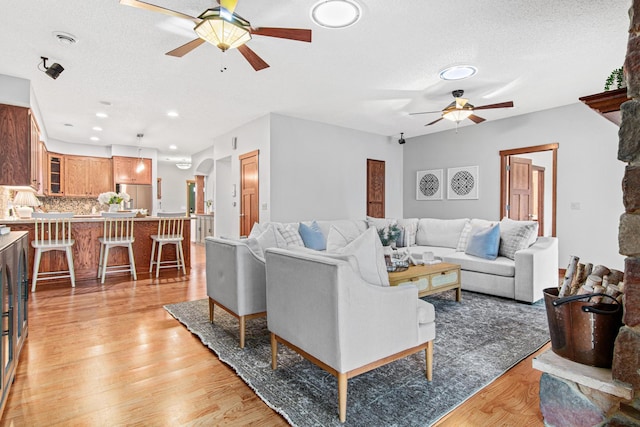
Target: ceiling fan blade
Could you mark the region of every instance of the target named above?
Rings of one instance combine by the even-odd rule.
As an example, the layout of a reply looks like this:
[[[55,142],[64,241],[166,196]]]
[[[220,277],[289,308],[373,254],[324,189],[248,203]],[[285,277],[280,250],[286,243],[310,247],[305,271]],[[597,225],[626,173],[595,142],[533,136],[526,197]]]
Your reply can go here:
[[[218,3],[225,9],[230,13],[233,14],[235,9],[238,2],[238,0],[219,0]]]
[[[438,110],[436,111],[418,112],[413,113],[409,113],[409,115],[418,115],[425,114],[438,113],[442,113],[442,110]]]
[[[442,118],[444,117],[440,117],[440,118],[436,120],[425,125],[425,126],[429,126],[434,124],[444,119]]]
[[[180,18],[190,20],[197,24],[201,22],[201,19],[194,17],[175,11],[151,4],[136,0],[120,0],[120,4],[126,5],[155,12],[163,13],[163,14]]]
[[[237,48],[244,57],[250,64],[256,72],[269,67],[270,66],[252,50],[245,44]]]
[[[508,101],[508,102],[499,103],[475,107],[472,109],[475,110],[489,109],[498,108],[504,108],[513,107],[514,105],[512,101]]]
[[[481,123],[487,119],[482,118],[473,114],[472,114],[467,117],[472,121],[477,124]]]
[[[177,57],[181,57],[185,55],[201,45],[206,41],[200,38],[197,38],[173,50],[164,54],[167,55]]]
[[[281,38],[299,41],[308,42],[312,42],[312,31],[309,29],[279,28],[269,27],[260,27],[262,28],[251,29],[252,35],[257,35],[264,36]]]

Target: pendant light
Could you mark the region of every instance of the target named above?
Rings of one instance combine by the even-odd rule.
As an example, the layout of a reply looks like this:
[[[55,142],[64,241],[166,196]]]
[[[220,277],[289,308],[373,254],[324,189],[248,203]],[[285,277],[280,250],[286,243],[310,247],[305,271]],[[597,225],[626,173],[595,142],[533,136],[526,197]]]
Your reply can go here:
[[[143,159],[141,153],[141,138],[145,135],[141,133],[137,133],[138,145],[138,163],[136,169],[136,173],[141,173],[145,168],[144,160]]]

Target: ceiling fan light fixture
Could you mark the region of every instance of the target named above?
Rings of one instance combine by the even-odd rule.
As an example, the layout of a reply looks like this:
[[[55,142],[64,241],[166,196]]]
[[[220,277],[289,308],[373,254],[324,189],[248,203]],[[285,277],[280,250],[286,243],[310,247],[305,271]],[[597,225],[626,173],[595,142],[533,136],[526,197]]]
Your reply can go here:
[[[456,108],[451,110],[444,113],[442,118],[458,123],[467,118],[474,112],[470,109],[458,109]]]
[[[439,74],[440,79],[449,81],[460,80],[468,78],[473,76],[477,73],[478,69],[474,66],[468,65],[456,65],[454,66],[448,67],[440,71]]]
[[[353,25],[359,21],[361,17],[362,11],[358,3],[352,0],[322,0],[314,5],[311,10],[311,18],[319,26],[332,29],[345,28]]]
[[[199,37],[216,46],[224,52],[229,49],[237,48],[251,40],[250,23],[237,15],[234,14],[230,15],[226,14],[222,15],[220,7],[212,9],[209,9],[198,17],[203,20],[193,29]]]

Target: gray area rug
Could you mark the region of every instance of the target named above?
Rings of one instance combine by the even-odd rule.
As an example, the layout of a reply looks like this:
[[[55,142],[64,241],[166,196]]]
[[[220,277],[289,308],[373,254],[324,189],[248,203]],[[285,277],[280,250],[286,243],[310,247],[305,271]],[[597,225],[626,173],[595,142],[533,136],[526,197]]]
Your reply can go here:
[[[455,293],[452,291],[424,298],[436,307],[436,338],[434,346],[433,381],[427,382],[424,372],[425,366],[423,351],[348,380],[347,418],[345,426],[430,426],[520,361],[542,347],[550,339],[543,301],[531,305],[464,291],[461,304],[454,301]],[[338,418],[337,380],[334,376],[317,367],[283,346],[279,345],[278,370],[272,370],[270,364],[270,341],[265,318],[248,321],[245,350],[238,348],[238,321],[222,310],[216,308],[214,325],[208,322],[208,301],[204,299],[168,305],[164,308],[183,324],[226,363],[272,408],[282,415],[290,424],[298,426],[340,426]]]

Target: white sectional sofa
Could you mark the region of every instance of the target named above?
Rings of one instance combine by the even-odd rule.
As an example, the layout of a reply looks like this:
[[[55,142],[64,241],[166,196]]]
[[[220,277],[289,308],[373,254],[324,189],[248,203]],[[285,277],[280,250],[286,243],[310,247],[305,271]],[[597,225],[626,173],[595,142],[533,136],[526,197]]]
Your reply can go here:
[[[463,289],[533,303],[543,297],[542,289],[557,285],[558,275],[558,243],[556,238],[533,236],[529,246],[512,253],[512,259],[502,255],[492,260],[482,258],[465,253],[464,247],[469,236],[477,227],[485,227],[500,222],[506,228],[514,225],[506,221],[488,221],[480,219],[441,219],[421,218],[394,220],[369,218],[369,220],[357,220],[307,221],[302,223],[308,226],[315,222],[330,250],[337,237],[348,242],[371,226],[379,227],[394,221],[400,224],[404,235],[397,241],[402,245],[409,245],[398,249],[421,254],[428,250],[444,261],[459,264],[461,268],[461,284]],[[302,246],[304,242],[293,232],[299,228],[299,223],[264,223],[257,226],[250,238],[235,243],[249,246],[258,258],[264,258],[264,252],[260,245],[268,247],[283,247]],[[206,238],[207,252],[220,239]],[[266,229],[276,229],[282,232],[264,237]],[[210,279],[207,275],[208,289]],[[238,268],[230,265],[229,268]]]

